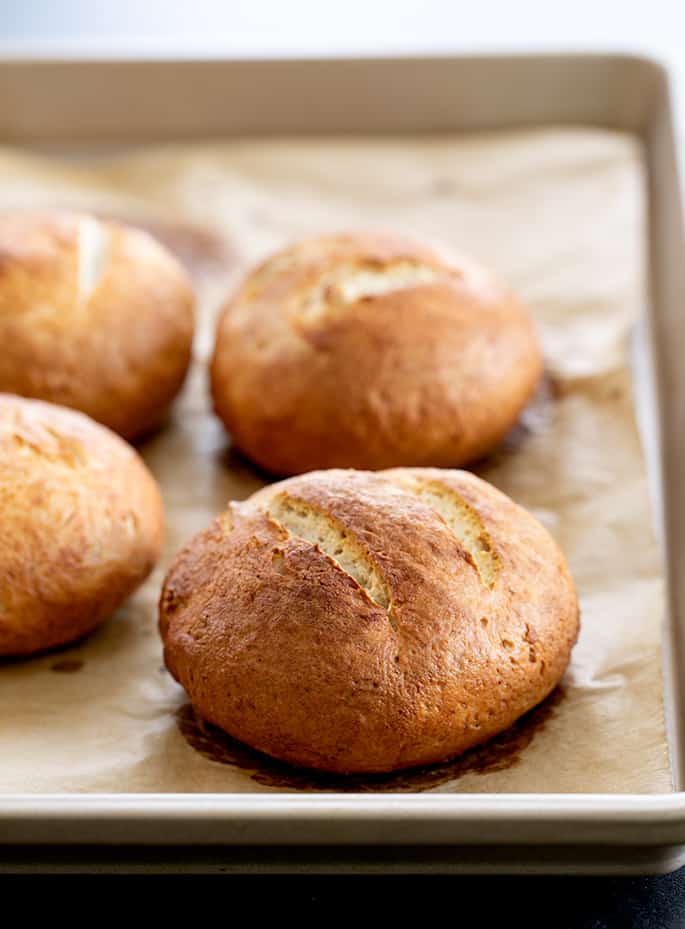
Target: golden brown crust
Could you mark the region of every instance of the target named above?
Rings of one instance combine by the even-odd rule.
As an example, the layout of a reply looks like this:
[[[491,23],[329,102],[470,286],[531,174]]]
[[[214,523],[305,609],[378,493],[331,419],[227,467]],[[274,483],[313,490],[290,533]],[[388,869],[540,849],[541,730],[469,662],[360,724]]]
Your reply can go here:
[[[164,528],[163,508],[157,484],[135,451],[116,435],[76,411],[7,394],[0,394],[0,511],[2,515],[2,541],[0,545],[0,655],[24,655],[60,645],[85,635],[102,622],[148,575],[160,555]]]
[[[578,602],[565,559],[545,529],[528,513],[491,486],[467,472],[430,469],[397,469],[378,473],[347,471],[316,472],[271,485],[223,514],[180,553],[167,575],[160,601],[160,625],[167,665],[202,716],[260,751],[300,765],[340,772],[385,771],[444,760],[494,736],[547,696],[562,677],[578,632]]]
[[[77,408],[130,440],[159,425],[183,382],[190,360],[194,325],[193,314],[194,299],[188,279],[175,259],[146,233],[116,223],[100,221],[80,214],[26,211],[0,215],[0,343],[4,348],[0,372],[0,390]]]
[[[541,375],[542,361],[532,322],[522,305],[485,271],[464,257],[448,258],[434,249],[387,235],[363,233],[304,241],[271,258],[250,274],[220,316],[211,373],[213,403],[236,443],[252,460],[273,473],[291,474],[313,469],[344,466],[377,469],[398,465],[455,466],[476,458],[493,448],[513,425]]]

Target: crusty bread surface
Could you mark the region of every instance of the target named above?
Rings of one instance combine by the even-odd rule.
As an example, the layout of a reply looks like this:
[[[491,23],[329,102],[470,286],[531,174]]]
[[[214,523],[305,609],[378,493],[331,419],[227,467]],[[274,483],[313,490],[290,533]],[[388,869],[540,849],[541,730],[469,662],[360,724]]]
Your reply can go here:
[[[2,536],[0,540],[0,655],[26,655],[65,644],[88,633],[109,616],[124,599],[147,577],[160,555],[164,529],[163,508],[158,486],[137,453],[115,434],[76,411],[7,394],[0,394],[0,512],[2,516]]]
[[[77,213],[19,211],[0,214],[0,390],[76,408],[131,440],[159,426],[183,382],[190,362],[194,325],[194,296],[188,279],[178,262],[146,232]]]
[[[514,424],[541,376],[542,358],[533,323],[522,304],[488,272],[469,259],[389,234],[357,233],[306,240],[270,258],[252,272],[221,311],[210,375],[214,406],[238,447],[266,471],[281,475],[334,467],[381,469],[397,465],[454,467],[479,457],[494,448]]]
[[[493,737],[545,698],[563,676],[579,627],[578,601],[568,568],[557,544],[533,516],[475,475],[455,470],[401,468],[380,472],[337,470],[315,472],[267,486],[243,503],[234,503],[179,553],[168,574],[160,598],[160,627],[167,665],[203,718],[258,750],[297,765],[337,772],[381,772],[445,760]]]

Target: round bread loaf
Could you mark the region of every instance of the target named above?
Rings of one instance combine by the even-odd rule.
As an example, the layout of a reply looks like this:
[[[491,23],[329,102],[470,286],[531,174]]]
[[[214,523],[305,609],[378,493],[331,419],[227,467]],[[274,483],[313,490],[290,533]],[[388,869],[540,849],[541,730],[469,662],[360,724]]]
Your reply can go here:
[[[2,515],[2,541],[0,545],[0,655],[24,655],[58,646],[80,637],[94,629],[146,578],[160,555],[163,536],[163,510],[158,486],[136,452],[119,437],[81,414],[68,409],[7,394],[0,394],[0,511]]]
[[[546,697],[562,677],[580,626],[575,588],[561,551],[536,519],[497,490],[468,472],[431,469],[397,469],[383,472],[320,471],[274,484],[227,510],[180,552],[167,575],[160,601],[160,627],[168,667],[203,718],[260,751],[295,764],[335,772],[380,772],[445,760],[493,737]]]
[[[77,408],[127,438],[138,437],[159,425],[183,382],[191,356],[194,299],[188,279],[176,260],[147,233],[82,214],[24,212],[0,215],[0,390]]]
[[[533,325],[523,306],[487,272],[463,257],[447,257],[432,248],[387,235],[352,234],[304,241],[271,258],[249,275],[219,318],[211,375],[214,406],[238,447],[257,464],[275,474],[292,474],[318,468],[347,467],[378,469],[401,465],[457,466],[482,455],[496,446],[515,422],[541,375],[542,360]]]

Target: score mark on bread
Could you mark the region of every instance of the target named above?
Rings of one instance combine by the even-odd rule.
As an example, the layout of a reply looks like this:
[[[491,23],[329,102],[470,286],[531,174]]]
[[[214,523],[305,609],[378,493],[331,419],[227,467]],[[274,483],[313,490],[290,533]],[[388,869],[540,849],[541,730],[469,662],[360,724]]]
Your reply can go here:
[[[484,585],[492,590],[500,571],[500,560],[479,514],[455,491],[439,481],[408,477],[403,477],[399,482],[403,489],[413,493],[434,510],[447,525],[460,544]]]
[[[340,264],[323,273],[311,287],[300,294],[296,306],[296,314],[301,321],[315,322],[325,317],[332,308],[340,308],[375,297],[424,284],[429,284],[452,279],[456,275],[447,268],[438,268],[428,264],[405,260],[390,262],[361,262]]]
[[[88,302],[102,278],[110,256],[111,232],[110,228],[98,220],[89,216],[85,216],[79,221],[78,232],[78,299],[82,305]]]
[[[282,493],[277,496],[270,502],[267,512],[289,535],[305,540],[318,548],[345,573],[351,577],[362,591],[378,606],[387,611],[393,626],[391,597],[388,587],[381,573],[362,544],[334,517],[301,499]]]

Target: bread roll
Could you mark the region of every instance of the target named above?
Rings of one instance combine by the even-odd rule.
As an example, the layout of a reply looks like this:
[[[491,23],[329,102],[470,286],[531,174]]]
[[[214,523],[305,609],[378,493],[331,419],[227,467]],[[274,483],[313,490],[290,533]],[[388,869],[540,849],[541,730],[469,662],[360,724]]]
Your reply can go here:
[[[397,469],[376,473],[337,470],[312,473],[272,485],[223,513],[178,555],[167,576],[160,599],[160,627],[168,667],[203,718],[260,751],[298,765],[334,772],[382,772],[445,760],[493,737],[545,698],[562,678],[579,628],[578,602],[569,570],[555,542],[534,517],[491,486],[468,472],[431,469]]]
[[[292,474],[318,468],[345,467],[379,469],[401,465],[453,467],[478,458],[496,446],[515,422],[541,375],[542,358],[531,319],[520,303],[486,271],[464,257],[448,257],[433,248],[388,235],[352,234],[304,241],[267,260],[248,276],[220,316],[211,373],[214,406],[239,448],[258,465],[274,474]]]
[[[158,426],[182,384],[189,364],[193,332],[193,295],[187,277],[173,257],[145,232],[82,215],[63,213],[12,212],[0,216],[0,390],[77,408],[130,440]]]
[[[104,620],[147,576],[159,557],[163,536],[163,508],[157,484],[135,451],[116,435],[81,414],[67,409],[6,394],[0,394],[0,511],[2,515],[2,538],[0,542],[0,655],[25,655],[67,643],[88,633]]]

